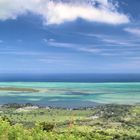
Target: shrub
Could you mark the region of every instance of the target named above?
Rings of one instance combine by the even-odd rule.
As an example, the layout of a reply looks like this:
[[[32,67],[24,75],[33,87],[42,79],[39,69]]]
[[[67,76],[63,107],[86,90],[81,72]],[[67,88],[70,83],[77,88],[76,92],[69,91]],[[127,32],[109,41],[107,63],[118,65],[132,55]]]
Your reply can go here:
[[[54,128],[54,124],[45,122],[41,122],[40,125],[42,130],[45,131],[49,132],[53,130]]]

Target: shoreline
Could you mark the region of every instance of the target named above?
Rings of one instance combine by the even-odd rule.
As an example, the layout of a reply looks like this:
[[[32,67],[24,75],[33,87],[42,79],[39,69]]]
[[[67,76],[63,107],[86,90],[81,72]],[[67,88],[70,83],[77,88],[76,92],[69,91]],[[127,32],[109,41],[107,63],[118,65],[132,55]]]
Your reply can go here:
[[[31,107],[35,107],[39,109],[56,109],[60,110],[58,109],[63,110],[81,110],[92,109],[96,108],[109,107],[129,107],[140,106],[140,103],[132,105],[126,104],[97,104],[93,106],[78,107],[72,107],[74,108],[70,107],[62,107],[50,106],[46,106],[35,104],[29,103],[23,104],[13,103],[9,103],[7,104],[0,104],[0,109],[1,107],[4,108],[2,107],[9,108],[16,108],[16,109],[20,108]]]

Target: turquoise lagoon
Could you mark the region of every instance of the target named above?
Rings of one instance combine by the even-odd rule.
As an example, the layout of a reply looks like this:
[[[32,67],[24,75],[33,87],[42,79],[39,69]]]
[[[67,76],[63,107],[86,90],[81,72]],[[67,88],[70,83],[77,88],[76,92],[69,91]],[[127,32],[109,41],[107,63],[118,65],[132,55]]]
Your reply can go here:
[[[60,107],[84,107],[91,106],[99,104],[139,104],[140,102],[140,83],[78,83],[58,82],[7,82],[0,82],[0,87],[6,87],[27,88],[39,89],[39,92],[8,91],[0,91],[0,104],[13,103],[30,103],[47,106]]]

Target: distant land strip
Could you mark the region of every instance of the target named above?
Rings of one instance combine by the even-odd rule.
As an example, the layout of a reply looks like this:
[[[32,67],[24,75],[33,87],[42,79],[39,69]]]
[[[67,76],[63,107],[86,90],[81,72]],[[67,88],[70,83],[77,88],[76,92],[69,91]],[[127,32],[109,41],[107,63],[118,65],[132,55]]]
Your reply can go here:
[[[0,87],[0,91],[16,91],[29,92],[39,92],[39,90],[31,88],[24,88],[10,87]]]

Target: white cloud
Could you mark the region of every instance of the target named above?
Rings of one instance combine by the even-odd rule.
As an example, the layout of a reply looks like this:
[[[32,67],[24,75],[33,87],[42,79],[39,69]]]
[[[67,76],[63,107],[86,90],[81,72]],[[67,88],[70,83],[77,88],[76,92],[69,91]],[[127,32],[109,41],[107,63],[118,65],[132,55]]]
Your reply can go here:
[[[140,28],[126,28],[124,29],[127,33],[128,32],[132,34],[140,36]]]
[[[47,44],[53,47],[56,47],[69,49],[78,51],[83,52],[97,54],[101,53],[102,51],[106,51],[109,49],[101,49],[94,47],[92,46],[94,45],[87,45],[85,46],[81,44],[66,43],[58,42],[47,42]]]
[[[93,48],[80,48],[77,50],[89,53],[96,53],[94,54],[98,53],[97,54],[103,51],[101,49]]]
[[[129,46],[133,46],[140,45],[128,40],[127,38],[127,40],[125,39],[116,38],[118,39],[107,38],[109,39],[105,38],[101,40],[105,42],[109,44],[105,44],[109,46],[109,45],[116,46],[126,46],[124,47]]]
[[[97,44],[93,44],[96,46],[114,46],[129,47],[133,47],[140,46],[139,43],[140,45],[140,39],[138,38],[133,38],[130,36],[126,38],[125,36],[115,36],[111,35],[99,34],[92,34],[84,33],[86,34],[82,33],[78,33],[78,35],[87,36],[85,37],[95,38],[99,40],[101,42]],[[105,44],[102,44],[103,43]]]
[[[111,24],[119,24],[128,23],[129,19],[127,15],[118,12],[116,4],[111,3],[109,0],[67,0],[67,2],[61,2],[61,0],[12,0],[0,0],[0,20],[15,19],[19,16],[23,14],[25,14],[29,12],[42,16],[43,20],[45,24],[60,24],[65,22],[72,21],[76,20],[77,18],[81,18],[85,20],[93,22],[97,22]],[[98,2],[98,7],[97,5]]]
[[[71,43],[55,42],[53,41],[54,42],[50,41],[46,43],[50,46],[64,48],[75,48],[79,45]]]

